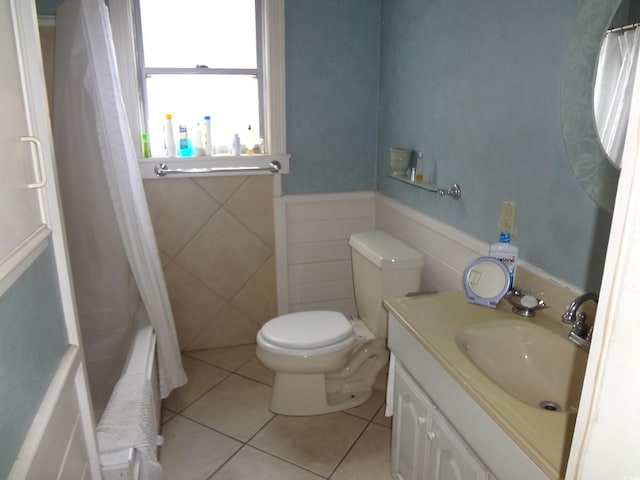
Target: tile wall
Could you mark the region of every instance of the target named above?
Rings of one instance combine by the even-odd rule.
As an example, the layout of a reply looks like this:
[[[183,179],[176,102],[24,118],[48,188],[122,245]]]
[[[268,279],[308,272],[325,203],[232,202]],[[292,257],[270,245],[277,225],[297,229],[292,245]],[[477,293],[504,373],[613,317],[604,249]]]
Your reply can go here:
[[[226,176],[217,177],[154,179],[145,181],[144,185],[163,266],[181,349],[186,351],[254,343],[256,333],[265,322],[276,315],[277,301],[274,252],[273,209],[273,176]]]

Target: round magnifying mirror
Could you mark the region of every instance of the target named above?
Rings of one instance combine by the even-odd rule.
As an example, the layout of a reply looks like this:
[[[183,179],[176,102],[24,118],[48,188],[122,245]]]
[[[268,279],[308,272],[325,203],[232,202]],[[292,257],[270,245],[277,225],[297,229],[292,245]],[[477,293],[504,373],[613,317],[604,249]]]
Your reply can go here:
[[[598,59],[594,83],[594,118],[599,141],[610,162],[617,168],[621,167],[623,149],[629,116],[633,83],[637,69],[640,47],[640,0],[622,0],[614,14],[601,44]]]

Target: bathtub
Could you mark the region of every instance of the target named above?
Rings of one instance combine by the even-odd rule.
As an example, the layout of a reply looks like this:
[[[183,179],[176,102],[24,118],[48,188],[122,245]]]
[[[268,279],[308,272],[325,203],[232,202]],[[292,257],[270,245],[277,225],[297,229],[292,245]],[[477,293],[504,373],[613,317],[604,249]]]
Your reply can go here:
[[[155,451],[161,437],[159,437],[161,400],[158,387],[157,363],[155,358],[156,344],[156,336],[152,326],[145,326],[137,331],[132,343],[120,380],[127,379],[136,382],[142,377],[151,385],[150,395],[145,395],[139,402],[151,403],[148,408],[154,412],[153,421],[133,428],[144,429],[148,435],[147,437],[156,440],[152,448],[155,461]],[[118,448],[105,449],[101,437],[110,427],[104,423],[112,422],[121,423],[121,421],[112,417],[123,413],[121,401],[116,393],[117,386],[97,427],[101,467],[104,480],[138,480],[142,467],[141,462],[145,461],[144,455],[140,455],[140,449],[133,445],[122,445]]]

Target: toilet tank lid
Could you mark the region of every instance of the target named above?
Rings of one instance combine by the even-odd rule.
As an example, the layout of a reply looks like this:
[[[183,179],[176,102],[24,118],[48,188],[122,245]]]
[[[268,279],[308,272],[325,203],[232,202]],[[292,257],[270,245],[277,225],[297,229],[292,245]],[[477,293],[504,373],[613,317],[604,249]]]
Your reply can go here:
[[[352,234],[349,241],[349,245],[375,265],[382,268],[415,268],[422,267],[423,263],[423,254],[394,237],[381,230],[370,230]]]
[[[264,338],[269,342],[275,345],[291,348],[317,348],[341,341],[354,335],[351,324],[342,313],[331,311],[309,311],[286,314],[272,319],[263,325],[261,332]]]

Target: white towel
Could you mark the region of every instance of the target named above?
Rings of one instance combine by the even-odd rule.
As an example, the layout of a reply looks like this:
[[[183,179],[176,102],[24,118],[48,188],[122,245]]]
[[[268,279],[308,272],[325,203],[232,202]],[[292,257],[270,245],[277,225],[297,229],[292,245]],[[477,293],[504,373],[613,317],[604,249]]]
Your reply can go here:
[[[389,417],[393,416],[394,390],[395,363],[396,360],[395,355],[391,352],[390,357],[386,394],[386,399],[385,416]]]
[[[100,453],[106,453],[128,449],[132,447],[136,449],[141,461],[139,480],[162,480],[162,468],[158,462],[156,457],[158,419],[151,384],[143,373],[122,376],[115,387],[110,399],[97,427],[97,439]]]

